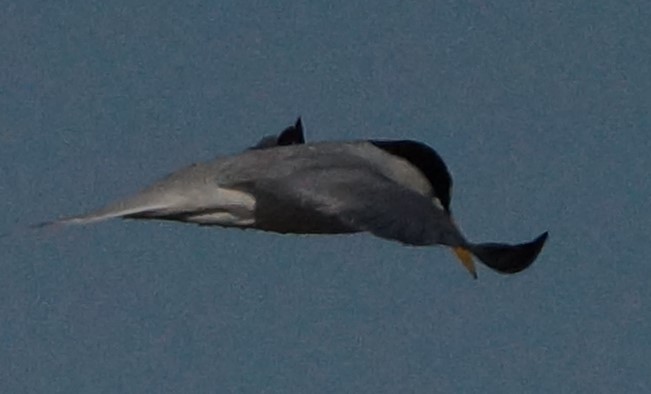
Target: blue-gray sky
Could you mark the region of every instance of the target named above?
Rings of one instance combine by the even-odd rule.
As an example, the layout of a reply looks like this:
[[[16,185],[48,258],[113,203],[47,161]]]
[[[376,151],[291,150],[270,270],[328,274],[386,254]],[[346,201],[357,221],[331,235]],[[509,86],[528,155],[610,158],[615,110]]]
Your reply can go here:
[[[348,2],[80,1],[52,2],[8,0],[1,4],[0,34],[0,234],[24,225],[88,210],[135,191],[180,166],[241,150],[265,135],[278,132],[302,114],[308,139],[406,138],[422,140],[439,150],[456,178],[452,209],[467,235],[475,241],[523,242],[549,229],[548,245],[531,269],[508,278],[482,268],[474,282],[446,249],[409,248],[368,236],[301,237],[163,223],[114,222],[34,236],[27,232],[0,240],[0,393],[90,392],[99,393],[234,392],[238,393],[651,392],[651,300],[649,259],[651,51],[650,7],[647,1],[498,1],[370,2],[365,6]]]

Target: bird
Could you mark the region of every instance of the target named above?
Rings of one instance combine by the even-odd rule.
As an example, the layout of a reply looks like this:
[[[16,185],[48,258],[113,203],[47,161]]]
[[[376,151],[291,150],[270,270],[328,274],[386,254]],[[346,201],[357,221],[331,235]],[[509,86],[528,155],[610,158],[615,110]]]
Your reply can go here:
[[[504,274],[517,273],[529,267],[540,253],[548,237],[548,232],[544,232],[531,241],[518,244],[492,243],[475,243],[468,241],[454,221],[451,211],[452,178],[441,156],[427,144],[413,140],[362,140],[306,142],[300,116],[294,124],[275,136],[264,137],[255,145],[241,152],[190,165],[170,174],[133,195],[87,213],[38,224],[36,228],[58,225],[84,225],[112,219],[161,220],[227,228],[253,229],[284,234],[338,234],[369,233],[378,237],[411,246],[427,246],[440,245],[449,247],[473,278],[478,278],[473,256],[494,271]]]

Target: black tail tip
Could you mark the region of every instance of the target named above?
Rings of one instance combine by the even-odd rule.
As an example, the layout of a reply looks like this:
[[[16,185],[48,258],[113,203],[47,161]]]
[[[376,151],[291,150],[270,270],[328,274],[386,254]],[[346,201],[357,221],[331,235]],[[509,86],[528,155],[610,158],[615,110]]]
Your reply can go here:
[[[486,265],[490,268],[498,272],[506,274],[512,274],[522,271],[527,268],[535,261],[542,249],[548,237],[548,232],[544,232],[535,239],[529,242],[514,245],[494,243],[478,244],[473,249],[473,253]]]

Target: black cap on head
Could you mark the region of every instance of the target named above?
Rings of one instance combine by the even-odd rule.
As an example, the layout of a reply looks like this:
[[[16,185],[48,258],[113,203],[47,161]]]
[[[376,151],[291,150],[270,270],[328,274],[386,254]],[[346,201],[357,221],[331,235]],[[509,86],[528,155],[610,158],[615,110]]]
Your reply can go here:
[[[385,141],[377,140],[371,140],[370,142],[377,147],[393,155],[398,156],[406,160],[418,169],[427,179],[432,186],[434,195],[438,198],[446,211],[450,212],[450,207],[452,179],[445,164],[440,156],[430,147],[423,143],[410,140]]]

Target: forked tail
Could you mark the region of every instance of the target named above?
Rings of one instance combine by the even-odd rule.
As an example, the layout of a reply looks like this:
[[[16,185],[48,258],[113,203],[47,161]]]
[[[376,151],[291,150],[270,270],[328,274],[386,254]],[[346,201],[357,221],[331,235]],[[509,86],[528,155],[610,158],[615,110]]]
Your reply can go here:
[[[498,243],[485,243],[472,245],[470,250],[480,261],[490,268],[498,272],[505,274],[511,274],[519,272],[530,266],[535,260],[543,247],[548,236],[546,231],[531,242],[513,245]]]

